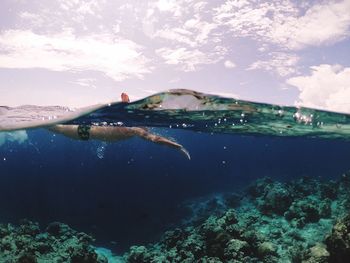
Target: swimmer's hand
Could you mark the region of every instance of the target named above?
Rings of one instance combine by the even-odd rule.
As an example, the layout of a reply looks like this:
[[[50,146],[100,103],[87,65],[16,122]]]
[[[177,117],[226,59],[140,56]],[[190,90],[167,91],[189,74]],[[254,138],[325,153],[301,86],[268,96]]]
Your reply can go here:
[[[181,147],[180,150],[188,159],[189,160],[191,160],[191,157],[188,151],[183,147]]]

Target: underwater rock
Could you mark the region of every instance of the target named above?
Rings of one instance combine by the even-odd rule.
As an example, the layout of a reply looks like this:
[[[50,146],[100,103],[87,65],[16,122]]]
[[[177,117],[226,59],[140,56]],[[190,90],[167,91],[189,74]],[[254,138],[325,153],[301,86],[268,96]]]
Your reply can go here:
[[[306,255],[302,261],[302,263],[328,263],[330,254],[327,250],[327,247],[322,243],[317,243],[316,245],[312,247],[307,251]]]
[[[284,184],[280,183],[275,183],[268,185],[265,189],[265,194],[263,198],[264,199],[257,201],[260,203],[259,207],[262,212],[268,214],[273,213],[281,215],[282,214],[287,210],[292,202],[292,196],[290,192]]]
[[[224,251],[224,255],[225,259],[230,260],[236,259],[237,260],[242,259],[245,257],[246,253],[249,253],[250,247],[248,243],[248,242],[237,239],[231,239],[226,245],[226,247]]]
[[[204,198],[193,199],[186,202],[181,206],[186,210],[188,215],[182,220],[183,224],[197,225],[201,224],[210,216],[219,216],[229,208],[233,208],[239,201],[240,197],[234,193],[226,193],[222,194],[218,194],[211,196],[208,198]]]
[[[18,257],[17,262],[20,263],[37,263],[37,260],[35,255],[30,253],[23,253]]]
[[[46,231],[47,233],[56,237],[63,236],[68,237],[72,235],[71,230],[68,225],[58,222],[52,222],[47,226]]]
[[[273,181],[271,178],[267,177],[262,177],[264,178],[258,179],[248,187],[247,191],[251,196],[255,198],[260,197],[263,195],[264,195],[266,186],[267,186],[274,182]]]
[[[309,197],[305,197],[307,198],[297,200],[292,203],[287,212],[285,212],[284,216],[287,220],[291,220],[295,219],[294,221],[297,227],[304,227],[306,223],[311,223],[318,222],[322,218],[326,218],[330,217],[331,213],[331,203],[330,199],[320,200]]]
[[[107,263],[107,259],[98,256],[91,245],[93,239],[85,233],[80,233],[72,229],[68,225],[57,222],[54,222],[48,225],[45,232],[41,232],[38,224],[27,220],[22,220],[20,225],[18,226],[0,224],[0,234],[2,238],[0,240],[0,262],[37,263],[43,262],[86,263]]]
[[[292,194],[286,185],[281,183],[272,181],[272,179],[268,178],[260,179],[247,190],[255,200],[261,212],[265,214],[277,214],[281,215],[288,209],[293,199]]]
[[[147,248],[144,246],[132,246],[130,249],[130,251],[126,257],[125,256],[126,261],[132,263],[136,263],[149,262],[148,260],[149,258]]]
[[[74,248],[70,255],[71,259],[71,263],[83,263],[81,262],[88,263],[93,263],[97,262],[97,254],[91,249],[85,248],[87,247],[78,247]]]
[[[306,197],[313,193],[315,193],[319,191],[319,181],[310,177],[305,176],[303,177],[298,179],[292,182],[290,186],[295,197],[301,199]]]
[[[271,242],[264,242],[260,244],[259,245],[257,251],[259,257],[263,258],[270,255],[277,255],[277,247]]]
[[[175,247],[178,243],[184,240],[185,234],[181,229],[177,228],[176,229],[169,231],[165,232],[164,237],[163,235],[163,240],[162,240],[166,247],[169,248]]]
[[[341,176],[341,178],[338,183],[338,195],[339,195],[338,199],[343,201],[340,204],[343,208],[349,211],[350,209],[350,193],[349,188],[350,190],[350,172],[347,172]]]
[[[330,253],[330,258],[329,262],[334,263],[338,263],[345,262],[344,259],[350,259],[350,214],[344,218],[338,221],[334,226],[330,235],[326,238],[325,242],[327,246],[327,248]]]
[[[26,219],[24,219],[19,222],[20,224],[18,228],[17,229],[17,233],[23,235],[27,235],[34,236],[40,233],[39,223],[32,222]]]
[[[337,198],[338,192],[338,187],[337,183],[333,181],[330,181],[326,184],[322,184],[320,188],[321,198],[323,199],[327,199],[334,200]]]

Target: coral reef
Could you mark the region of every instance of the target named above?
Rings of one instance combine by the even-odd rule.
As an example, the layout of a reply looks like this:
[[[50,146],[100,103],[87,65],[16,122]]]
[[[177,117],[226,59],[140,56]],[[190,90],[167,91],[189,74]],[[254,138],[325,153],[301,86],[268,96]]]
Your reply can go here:
[[[107,259],[96,253],[90,243],[94,240],[90,236],[84,233],[73,230],[67,225],[56,222],[49,224],[44,232],[40,230],[39,225],[28,220],[22,220],[21,224],[17,227],[10,224],[0,224],[0,256],[1,262],[12,263],[46,263],[50,262],[61,263],[108,263]]]
[[[235,194],[220,194],[215,197],[211,196],[208,200],[197,201],[191,204],[185,204],[194,212],[190,219],[184,221],[187,225],[166,232],[158,243],[145,246],[133,246],[124,256],[124,260],[131,263],[146,262],[238,262],[272,262],[315,263],[329,262],[333,263],[346,262],[350,257],[350,215],[346,215],[349,211],[350,195],[349,191],[350,181],[348,175],[344,175],[340,180],[323,182],[319,180],[305,177],[288,183],[276,182],[269,178],[265,178],[258,180],[239,196]],[[214,211],[211,215],[209,211]]]
[[[257,262],[326,263],[339,263],[348,262],[350,258],[350,176],[345,174],[337,181],[323,181],[306,177],[289,182],[278,182],[268,178],[263,178],[256,181],[241,193],[222,193],[184,204],[193,213],[176,228],[165,232],[158,243],[131,247],[122,257],[116,257],[109,249],[95,248],[90,244],[94,241],[89,235],[73,230],[65,224],[54,222],[48,225],[45,231],[41,231],[38,224],[24,219],[19,226],[0,224],[0,262],[12,263],[46,263],[50,262],[85,263],[109,263],[126,262],[135,263],[154,262],[217,263],[222,262],[237,263],[244,262],[253,263]]]

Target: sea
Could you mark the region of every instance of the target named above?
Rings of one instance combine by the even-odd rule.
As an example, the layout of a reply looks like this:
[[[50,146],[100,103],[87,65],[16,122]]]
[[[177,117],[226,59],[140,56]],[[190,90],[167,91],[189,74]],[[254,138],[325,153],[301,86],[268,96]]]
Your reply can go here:
[[[77,231],[86,233],[94,238],[90,246],[107,249],[113,255],[121,257],[133,246],[145,246],[160,243],[166,231],[188,227],[194,214],[194,206],[199,206],[214,196],[230,193],[241,194],[241,200],[246,200],[247,188],[263,178],[269,178],[274,182],[285,184],[304,178],[333,183],[350,171],[350,115],[313,109],[244,101],[185,90],[170,90],[130,103],[117,102],[80,109],[75,109],[58,106],[47,107],[31,105],[12,108],[4,105],[0,110],[0,224],[20,225],[23,219],[38,223],[43,231],[51,222],[62,222]],[[69,136],[51,129],[53,125],[78,126],[87,127],[91,133],[93,128],[139,128],[145,132],[166,138],[180,145],[188,152],[188,157],[177,148],[154,142],[138,136],[111,141],[94,137],[88,140]],[[282,252],[266,259],[264,255],[259,258],[252,249],[251,255],[246,251],[247,257],[258,258],[256,262],[298,262],[284,257]],[[202,253],[201,258],[217,258],[218,262],[231,262],[225,256]],[[213,216],[221,216],[214,206],[212,215],[209,208],[200,223]],[[303,240],[305,252],[315,245]],[[146,258],[132,261],[129,257],[129,262],[157,262]],[[167,262],[182,262],[167,258]],[[266,216],[276,216],[269,213],[262,213]],[[334,224],[341,216],[332,219]],[[184,262],[200,262],[196,260]]]

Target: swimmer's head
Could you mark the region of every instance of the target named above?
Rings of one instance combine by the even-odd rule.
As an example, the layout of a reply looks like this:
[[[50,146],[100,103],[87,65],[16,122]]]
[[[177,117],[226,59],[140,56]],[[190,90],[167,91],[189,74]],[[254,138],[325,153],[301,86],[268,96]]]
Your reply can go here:
[[[126,93],[122,93],[121,96],[121,98],[122,102],[129,103],[130,101],[129,97]]]

